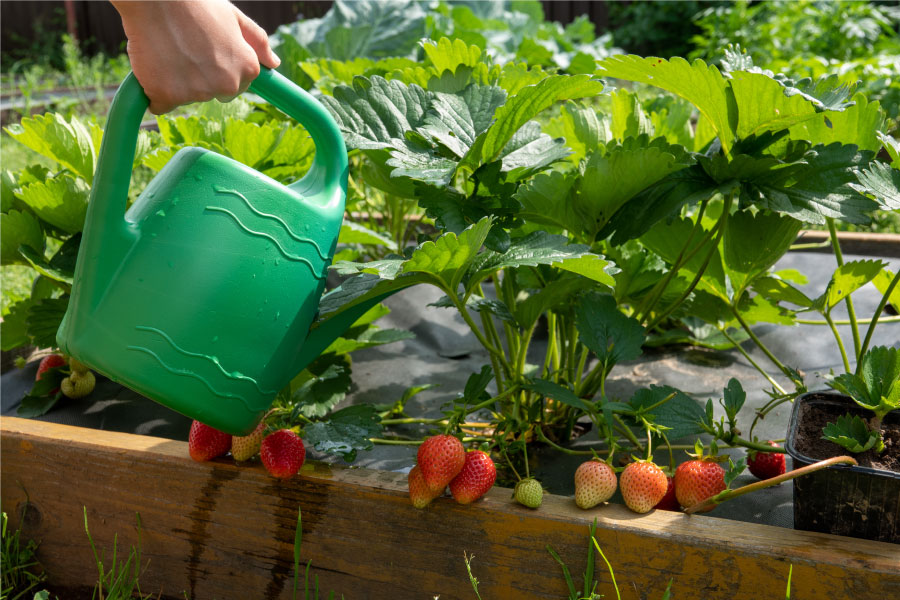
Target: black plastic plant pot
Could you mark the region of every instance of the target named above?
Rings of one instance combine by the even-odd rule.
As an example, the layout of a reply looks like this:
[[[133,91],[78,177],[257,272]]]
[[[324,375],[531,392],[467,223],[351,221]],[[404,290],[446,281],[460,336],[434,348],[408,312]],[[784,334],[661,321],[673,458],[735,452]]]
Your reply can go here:
[[[900,544],[900,472],[861,466],[837,465],[795,479],[793,483],[794,529],[821,532]],[[797,449],[799,440],[801,449],[806,444],[799,439],[817,433],[821,439],[820,427],[815,423],[825,418],[833,422],[838,416],[848,413],[869,419],[872,415],[854,403],[849,397],[834,392],[812,392],[800,396],[795,401],[788,430],[785,449],[792,458],[796,469],[830,457],[826,456],[813,457]],[[884,424],[900,424],[900,411],[892,411],[884,420]],[[838,445],[824,442],[834,447],[832,456],[850,454]]]

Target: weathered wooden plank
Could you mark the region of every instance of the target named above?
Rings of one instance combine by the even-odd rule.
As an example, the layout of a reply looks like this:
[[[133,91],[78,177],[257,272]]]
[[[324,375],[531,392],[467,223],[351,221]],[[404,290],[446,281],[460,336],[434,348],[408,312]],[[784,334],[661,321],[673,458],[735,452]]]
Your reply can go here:
[[[900,258],[900,234],[888,233],[850,232],[838,231],[838,239],[843,253],[875,257]],[[803,230],[799,234],[795,244],[822,244],[817,248],[808,248],[802,251],[813,252],[832,253],[828,231],[812,230]]]
[[[660,598],[671,577],[675,598],[782,598],[789,564],[794,566],[792,598],[900,598],[900,546],[662,511],[639,516],[616,504],[581,512],[569,498],[549,495],[537,512],[512,503],[509,490],[496,488],[475,505],[461,506],[444,497],[422,512],[408,504],[404,474],[312,464],[287,483],[273,479],[258,465],[240,466],[227,459],[201,464],[189,459],[185,443],[142,436],[92,430],[5,417],[2,421],[2,504],[16,526],[21,523],[26,535],[43,540],[38,554],[55,581],[70,586],[91,585],[94,569],[83,527],[82,507],[86,506],[93,536],[106,547],[117,532],[121,545],[136,542],[135,513],[141,513],[143,556],[150,561],[142,581],[142,590],[180,598],[290,598],[294,531],[298,506],[302,508],[304,528],[302,559],[311,561],[322,586],[348,598],[474,598],[464,569],[463,552],[474,554],[473,570],[483,598],[561,598],[567,595],[560,569],[544,548],[554,546],[579,581],[585,565],[588,525],[598,519],[597,538],[614,567],[624,598]],[[603,564],[598,560],[599,592],[615,597]]]

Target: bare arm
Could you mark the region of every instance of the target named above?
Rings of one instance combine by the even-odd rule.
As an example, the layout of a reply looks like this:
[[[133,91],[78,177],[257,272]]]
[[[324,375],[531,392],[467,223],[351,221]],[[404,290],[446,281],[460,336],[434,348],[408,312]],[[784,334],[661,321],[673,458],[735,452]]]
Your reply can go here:
[[[260,64],[274,69],[281,62],[271,49],[265,31],[226,0],[182,0],[169,2],[149,1],[111,0],[120,15],[128,41],[127,50],[134,73],[150,100],[150,112],[160,115],[186,103],[216,99],[227,101],[244,91],[259,73]]]

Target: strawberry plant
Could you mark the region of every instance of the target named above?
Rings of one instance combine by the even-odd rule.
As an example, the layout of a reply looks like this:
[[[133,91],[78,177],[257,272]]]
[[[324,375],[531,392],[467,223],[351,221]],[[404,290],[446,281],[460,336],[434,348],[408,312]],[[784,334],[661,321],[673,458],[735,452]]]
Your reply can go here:
[[[583,76],[545,73],[518,63],[499,64],[465,42],[443,39],[423,42],[424,62],[414,71],[361,75],[324,97],[353,152],[394,189],[414,198],[438,229],[438,235],[375,262],[337,261],[333,269],[352,278],[323,298],[321,316],[325,320],[360,302],[416,284],[436,285],[445,295],[436,305],[457,310],[487,353],[491,364],[469,379],[466,390],[441,422],[447,428],[464,425],[467,415],[480,410],[493,411],[496,444],[508,434],[552,444],[567,439],[577,417],[588,415],[611,450],[622,436],[639,452],[645,451],[633,428],[665,441],[708,432],[721,442],[766,452],[770,446],[737,434],[740,386],[726,390],[727,423],[715,423],[711,404],[705,412],[677,390],[658,387],[640,391],[626,403],[606,397],[605,381],[616,364],[639,357],[644,343],[689,342],[721,348],[736,347],[772,383],[772,401],[761,414],[806,389],[802,375],[776,357],[751,328],[761,322],[789,325],[799,321],[798,312],[779,305],[794,297],[790,281],[803,281],[795,272],[772,273],[772,267],[791,246],[804,223],[831,225],[836,221],[865,222],[876,208],[896,210],[897,173],[875,159],[883,117],[879,106],[831,78],[796,81],[757,69],[743,54],[729,53],[724,72],[700,62],[619,56],[599,61],[597,75],[640,86],[605,94],[601,81]],[[824,313],[866,282],[878,279],[889,297],[894,276],[873,260],[854,289],[835,283],[842,292],[809,304]],[[787,387],[739,346],[749,338],[792,385]],[[539,323],[546,323],[549,337],[546,354],[530,364],[529,345]],[[646,102],[648,84],[668,93]],[[858,268],[839,259],[838,278]],[[689,123],[693,110],[700,120],[695,128]]]

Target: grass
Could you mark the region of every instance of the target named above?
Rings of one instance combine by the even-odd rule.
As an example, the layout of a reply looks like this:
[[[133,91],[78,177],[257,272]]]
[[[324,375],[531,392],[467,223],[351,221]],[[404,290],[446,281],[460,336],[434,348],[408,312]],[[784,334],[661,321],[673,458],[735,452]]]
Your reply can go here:
[[[136,514],[138,542],[132,546],[124,559],[118,554],[118,535],[114,536],[111,557],[107,562],[105,549],[98,550],[89,529],[86,507],[83,507],[85,531],[97,569],[98,577],[92,597],[98,600],[129,600],[135,598],[146,600],[154,596],[142,594],[139,581],[143,569],[141,557],[141,523],[140,514]],[[31,539],[24,543],[20,538],[20,530],[8,530],[8,518],[4,511],[2,518],[2,585],[0,589],[0,600],[51,600],[50,592],[44,589],[31,596],[27,594],[48,578],[34,556],[39,543]],[[307,561],[304,572],[302,597],[297,595],[300,590],[300,555],[302,540],[302,513],[299,507],[294,542],[294,577],[292,595],[293,600],[320,600],[318,575],[310,580],[311,561]],[[326,600],[334,600],[335,594],[330,590]],[[185,600],[190,600],[185,591]]]

